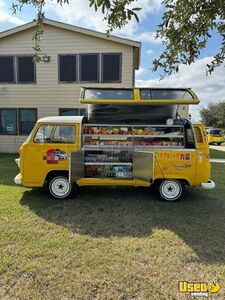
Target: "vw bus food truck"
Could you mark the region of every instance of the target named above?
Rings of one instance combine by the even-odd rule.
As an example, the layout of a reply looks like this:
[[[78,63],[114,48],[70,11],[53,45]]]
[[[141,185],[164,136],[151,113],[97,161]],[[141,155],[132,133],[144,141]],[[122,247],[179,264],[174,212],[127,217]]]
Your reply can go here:
[[[128,88],[82,88],[80,102],[88,105],[88,117],[76,116],[47,117],[38,120],[30,135],[20,148],[20,157],[18,161],[20,172],[15,179],[15,183],[28,187],[42,187],[46,182],[49,192],[53,197],[62,199],[70,196],[73,190],[81,186],[141,186],[148,187],[154,184],[160,197],[168,201],[174,201],[180,199],[186,186],[200,186],[206,189],[211,189],[216,186],[210,178],[210,171],[209,150],[205,130],[202,124],[191,125],[190,121],[179,117],[178,108],[179,104],[198,104],[199,100],[192,89]]]
[[[216,144],[220,146],[225,140],[223,135],[221,129],[217,128],[206,128],[206,131],[208,139],[208,143],[209,145],[212,144]]]

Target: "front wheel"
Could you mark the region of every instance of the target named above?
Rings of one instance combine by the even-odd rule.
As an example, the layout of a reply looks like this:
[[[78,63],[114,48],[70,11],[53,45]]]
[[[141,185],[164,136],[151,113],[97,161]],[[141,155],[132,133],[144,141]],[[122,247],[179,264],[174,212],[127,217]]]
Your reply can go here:
[[[168,201],[175,201],[179,200],[182,196],[184,191],[184,184],[177,180],[169,179],[168,179],[161,181],[158,185],[158,192],[161,199]]]
[[[52,177],[48,182],[48,188],[49,192],[54,198],[61,199],[65,199],[67,198],[72,194],[73,188],[72,184],[69,181],[67,177],[62,175],[57,175],[59,176]]]

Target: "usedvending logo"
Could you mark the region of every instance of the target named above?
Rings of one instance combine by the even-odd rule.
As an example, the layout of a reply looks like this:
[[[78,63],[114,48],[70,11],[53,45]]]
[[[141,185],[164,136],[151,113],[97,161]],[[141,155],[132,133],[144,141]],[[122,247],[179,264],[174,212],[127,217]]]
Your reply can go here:
[[[184,293],[189,294],[194,297],[209,297],[210,294],[213,294],[218,293],[221,288],[221,286],[218,282],[214,281],[208,283],[202,282],[196,282],[180,281],[179,284],[178,288],[180,293]]]
[[[43,156],[43,160],[46,160],[47,162],[47,164],[58,164],[60,160],[61,161],[67,160],[67,156],[66,152],[59,149],[49,149],[46,153],[46,154],[47,155]]]

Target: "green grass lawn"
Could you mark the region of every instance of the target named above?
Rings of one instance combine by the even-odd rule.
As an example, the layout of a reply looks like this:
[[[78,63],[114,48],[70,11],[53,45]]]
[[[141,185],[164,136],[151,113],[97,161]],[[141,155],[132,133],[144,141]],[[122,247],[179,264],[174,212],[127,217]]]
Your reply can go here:
[[[225,159],[225,151],[221,151],[213,149],[210,149],[210,158],[221,159]]]
[[[183,295],[178,292],[178,280],[207,282],[216,278],[222,285],[221,292],[207,299],[225,299],[225,164],[213,164],[213,178],[216,183],[216,189],[211,191],[198,188],[188,188],[183,200],[176,203],[168,203],[157,200],[150,190],[143,188],[82,188],[75,199],[64,201],[51,200],[43,189],[27,189],[13,184],[13,179],[18,171],[14,161],[15,155],[0,155],[0,295],[0,299],[83,299],[119,299],[123,300],[138,299],[163,300],[194,299],[187,295]]]

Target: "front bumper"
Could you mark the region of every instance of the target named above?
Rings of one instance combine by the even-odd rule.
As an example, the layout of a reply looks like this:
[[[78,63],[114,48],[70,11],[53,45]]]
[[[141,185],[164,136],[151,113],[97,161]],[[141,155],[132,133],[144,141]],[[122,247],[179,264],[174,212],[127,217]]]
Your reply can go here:
[[[208,182],[204,183],[201,183],[201,187],[205,189],[214,189],[215,187],[215,182],[209,179]]]
[[[20,173],[17,175],[16,176],[14,179],[14,183],[18,185],[22,184],[22,177]]]

